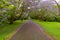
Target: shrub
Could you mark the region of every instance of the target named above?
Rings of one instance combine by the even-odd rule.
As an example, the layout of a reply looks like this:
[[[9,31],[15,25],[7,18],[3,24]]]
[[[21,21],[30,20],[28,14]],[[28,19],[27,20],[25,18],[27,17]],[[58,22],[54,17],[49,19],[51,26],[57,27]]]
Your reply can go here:
[[[59,21],[60,23],[60,16],[57,16],[56,18],[58,23]]]
[[[51,21],[49,22],[53,21],[56,21],[56,18],[54,17],[45,17],[45,21]]]

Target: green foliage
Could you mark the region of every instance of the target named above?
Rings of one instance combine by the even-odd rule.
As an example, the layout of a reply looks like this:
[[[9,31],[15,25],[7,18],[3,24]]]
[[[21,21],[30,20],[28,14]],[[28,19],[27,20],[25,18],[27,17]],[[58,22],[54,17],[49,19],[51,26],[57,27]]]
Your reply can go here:
[[[48,21],[53,22],[51,21],[56,21],[56,18],[54,17],[47,17],[49,16],[45,17],[45,20],[43,21]]]
[[[60,17],[58,17],[57,13],[58,15],[58,13],[51,11],[47,11],[47,10],[42,8],[42,9],[39,10],[41,11],[35,10],[30,12],[30,14],[29,14],[32,19],[39,19],[41,21],[51,21],[49,22],[54,21],[58,21],[59,22],[60,21]]]
[[[34,10],[30,12],[29,15],[32,19],[38,19],[40,14],[37,10]]]
[[[60,16],[57,16],[56,18],[58,23],[59,21],[60,23]]]
[[[21,10],[23,9],[19,7],[22,1],[20,2],[19,0],[14,0],[14,2],[12,3],[12,0],[2,0],[0,1],[0,22],[2,22],[2,20],[4,20],[6,18],[5,23],[7,19],[8,21],[11,21],[13,19],[14,20],[17,19],[17,14],[21,15],[20,14],[22,12]],[[11,19],[11,16],[12,16],[12,19]],[[13,15],[13,16],[12,15]],[[19,16],[18,16],[19,17]],[[10,20],[9,20],[10,19]]]

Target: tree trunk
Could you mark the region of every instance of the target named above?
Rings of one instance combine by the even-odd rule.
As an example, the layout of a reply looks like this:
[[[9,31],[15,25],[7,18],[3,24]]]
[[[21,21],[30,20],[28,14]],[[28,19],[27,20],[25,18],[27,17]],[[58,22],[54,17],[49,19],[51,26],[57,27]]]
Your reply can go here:
[[[60,4],[56,3],[58,2],[54,0],[58,7],[59,15],[60,17]]]
[[[12,14],[9,20],[9,24],[13,24],[14,20],[14,16]]]

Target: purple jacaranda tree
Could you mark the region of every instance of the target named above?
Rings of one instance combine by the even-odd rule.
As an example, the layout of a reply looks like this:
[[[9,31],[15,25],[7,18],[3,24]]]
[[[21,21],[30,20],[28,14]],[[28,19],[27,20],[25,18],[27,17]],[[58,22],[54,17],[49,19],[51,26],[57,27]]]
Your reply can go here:
[[[53,1],[49,0],[44,0],[46,1],[41,1],[39,5],[40,5],[40,10],[42,8],[47,10],[49,13],[49,14],[53,14],[51,13],[49,12],[56,12],[57,15],[58,11],[58,8],[53,7],[55,6],[55,3]]]
[[[37,1],[39,0],[23,0],[23,5],[22,3],[23,6],[22,11],[23,9],[23,14],[26,14],[24,16],[30,12],[33,10],[31,9],[37,9],[37,6],[39,2]]]

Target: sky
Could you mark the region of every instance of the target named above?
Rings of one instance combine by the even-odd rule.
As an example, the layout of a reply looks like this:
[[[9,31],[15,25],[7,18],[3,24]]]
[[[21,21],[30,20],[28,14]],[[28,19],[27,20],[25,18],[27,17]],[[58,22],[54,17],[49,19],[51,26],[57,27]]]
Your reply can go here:
[[[55,0],[58,2],[59,2],[59,0]],[[48,0],[44,0],[42,1],[46,1]]]
[[[58,2],[59,2],[59,0],[55,0]]]

